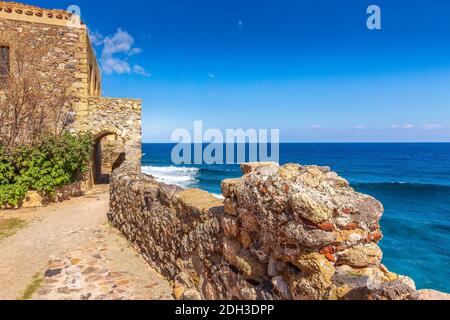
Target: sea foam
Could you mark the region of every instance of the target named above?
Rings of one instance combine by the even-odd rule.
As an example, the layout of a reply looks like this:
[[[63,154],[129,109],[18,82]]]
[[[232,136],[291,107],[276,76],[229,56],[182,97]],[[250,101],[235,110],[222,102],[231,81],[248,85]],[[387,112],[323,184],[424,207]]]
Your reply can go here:
[[[152,176],[159,182],[177,185],[183,187],[191,187],[198,183],[197,176],[198,178],[199,169],[195,168],[181,167],[170,166],[164,167],[144,166],[141,168],[141,172]]]

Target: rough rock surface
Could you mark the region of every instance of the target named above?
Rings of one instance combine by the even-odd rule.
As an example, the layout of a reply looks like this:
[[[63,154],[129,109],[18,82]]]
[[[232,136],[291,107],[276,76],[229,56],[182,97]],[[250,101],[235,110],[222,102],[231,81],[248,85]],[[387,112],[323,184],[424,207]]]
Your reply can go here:
[[[24,199],[21,207],[26,208],[32,208],[41,207],[43,204],[43,199],[41,195],[36,191],[28,191],[26,194],[25,199]]]
[[[298,299],[304,300],[327,299],[360,299],[379,300],[418,299],[426,294],[417,294],[412,279],[389,272],[381,263],[382,253],[377,243],[382,239],[379,223],[383,210],[381,203],[369,196],[358,193],[342,178],[328,168],[293,164],[281,166],[271,163],[243,164],[244,177],[226,180],[222,182],[223,203],[208,193],[200,190],[187,190],[158,183],[150,176],[132,173],[136,169],[125,164],[112,175],[109,218],[137,248],[152,266],[173,280],[175,298],[182,299]]]
[[[417,296],[416,296],[418,300],[450,300],[450,294],[440,292],[433,290],[420,290],[418,291],[417,292]]]

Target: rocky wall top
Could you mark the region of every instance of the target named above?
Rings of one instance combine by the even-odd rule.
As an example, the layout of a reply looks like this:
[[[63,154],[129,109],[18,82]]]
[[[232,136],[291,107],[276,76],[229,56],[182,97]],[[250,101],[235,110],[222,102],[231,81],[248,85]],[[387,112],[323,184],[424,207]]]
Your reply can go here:
[[[207,192],[195,189],[188,190],[158,183],[150,176],[130,172],[133,168],[125,165],[114,172],[111,180],[110,219],[135,246],[153,267],[173,281],[175,298],[183,299],[368,299],[415,299],[447,297],[432,291],[416,291],[412,279],[390,272],[381,262],[382,253],[377,243],[382,238],[379,223],[383,210],[381,203],[369,196],[358,193],[349,186],[348,182],[326,167],[291,165],[280,166],[271,163],[243,164],[244,177],[224,181],[222,185],[224,201],[219,200]]]
[[[382,237],[379,224],[383,211],[381,203],[369,196],[355,192],[346,181],[328,168],[313,166],[306,167],[295,164],[291,164],[280,167],[275,164],[243,164],[243,171],[247,173],[240,179],[226,180],[222,183],[226,216],[224,222],[226,233],[225,246],[237,247],[262,264],[267,273],[248,276],[269,278],[277,297],[287,299],[344,299],[356,294],[361,298],[367,298],[360,289],[384,288],[385,284],[395,280],[406,296],[412,293],[415,284],[409,279],[389,272],[381,263],[382,253],[377,243]]]

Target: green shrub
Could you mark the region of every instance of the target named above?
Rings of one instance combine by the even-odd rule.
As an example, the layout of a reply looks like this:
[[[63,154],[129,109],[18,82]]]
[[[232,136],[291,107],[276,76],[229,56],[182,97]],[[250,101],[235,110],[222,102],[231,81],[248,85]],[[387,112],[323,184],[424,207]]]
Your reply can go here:
[[[12,163],[11,158],[7,153],[5,149],[1,144],[0,147],[0,185],[10,184],[12,181],[15,175],[15,169]]]
[[[25,185],[17,184],[6,184],[4,185],[0,185],[0,205],[3,205],[16,206],[22,201],[26,194],[28,190],[28,189]]]
[[[43,137],[31,147],[23,147],[15,150],[9,155],[3,149],[3,153],[0,152],[0,182],[3,181],[0,185],[0,204],[6,204],[15,205],[22,200],[28,190],[35,190],[47,195],[52,195],[57,188],[70,184],[76,181],[77,177],[88,170],[88,165],[92,150],[92,140],[91,136],[87,134],[73,135],[66,133],[57,137]]]

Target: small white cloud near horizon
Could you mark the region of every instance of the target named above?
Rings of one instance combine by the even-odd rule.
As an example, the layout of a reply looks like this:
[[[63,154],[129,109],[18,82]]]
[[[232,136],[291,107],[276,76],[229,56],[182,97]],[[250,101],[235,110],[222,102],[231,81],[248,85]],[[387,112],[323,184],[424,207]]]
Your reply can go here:
[[[426,130],[433,130],[444,129],[446,126],[442,124],[425,124],[421,126],[421,129]]]
[[[313,125],[312,124],[311,129],[320,129],[321,127],[321,125],[315,124],[317,125]]]
[[[415,127],[411,124],[393,124],[388,126],[390,127],[388,128],[393,129],[403,129],[407,130],[412,129]]]
[[[99,31],[89,32],[89,36],[93,44],[98,47],[102,47],[100,62],[102,71],[107,75],[118,74],[130,74],[132,73],[144,76],[152,76],[143,67],[137,64],[130,64],[127,58],[141,53],[142,51],[140,48],[134,47],[135,40],[128,32],[118,28],[115,34],[105,37]]]
[[[355,126],[354,129],[361,130],[366,129],[366,126],[358,125],[360,126]]]
[[[404,125],[396,124],[390,125],[389,128],[394,129],[401,129],[408,130],[416,128],[424,130],[437,130],[446,128],[447,126],[443,124],[437,123],[432,123],[430,124],[424,124],[417,127],[411,124],[402,124]]]

